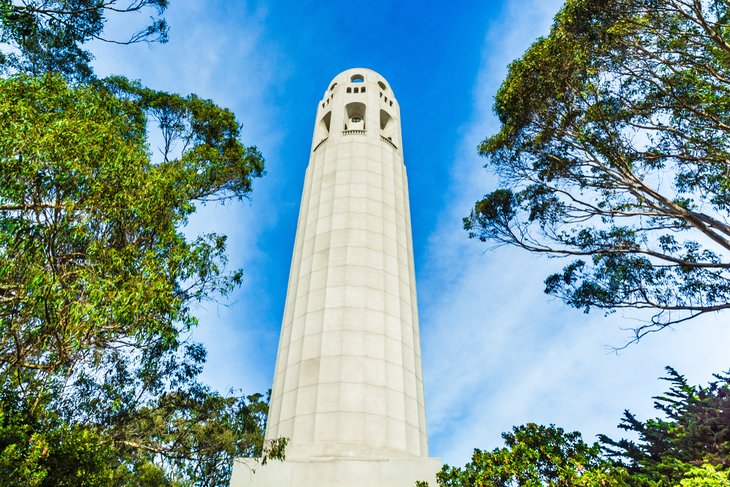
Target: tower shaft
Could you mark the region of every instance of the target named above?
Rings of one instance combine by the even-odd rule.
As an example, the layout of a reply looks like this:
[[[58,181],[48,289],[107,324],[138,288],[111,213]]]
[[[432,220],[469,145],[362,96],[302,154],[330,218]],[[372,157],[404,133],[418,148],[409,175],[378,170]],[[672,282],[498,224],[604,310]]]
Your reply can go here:
[[[372,70],[352,69],[339,74],[319,102],[309,164],[306,172],[274,378],[266,438],[289,438],[285,463],[297,465],[331,463],[332,467],[311,485],[355,485],[348,470],[366,472],[370,479],[361,485],[412,485],[417,480],[432,478],[439,464],[428,456],[415,279],[407,181],[402,150],[399,106],[385,80]],[[383,468],[397,471],[393,478],[383,473]],[[310,485],[299,480],[287,485]],[[332,477],[332,483],[326,483],[321,477]]]

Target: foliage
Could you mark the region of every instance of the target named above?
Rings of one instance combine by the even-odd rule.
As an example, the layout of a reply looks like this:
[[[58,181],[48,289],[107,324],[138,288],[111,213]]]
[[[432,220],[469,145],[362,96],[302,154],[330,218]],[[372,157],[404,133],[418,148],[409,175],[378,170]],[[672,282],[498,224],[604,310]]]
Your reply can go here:
[[[557,16],[549,35],[536,41],[522,57],[510,65],[509,73],[497,95],[494,108],[502,129],[482,143],[480,151],[501,176],[501,186],[478,202],[464,224],[471,237],[518,246],[533,252],[577,259],[546,280],[546,291],[587,312],[595,307],[610,311],[627,308],[653,310],[653,318],[635,330],[636,339],[674,323],[730,308],[730,226],[728,222],[730,206],[730,35],[728,2],[709,0],[615,0],[568,0]]]
[[[74,485],[227,485],[234,457],[266,455],[275,458],[281,457],[285,442],[279,440],[264,452],[262,440],[268,402],[259,394],[246,397],[223,397],[199,385],[197,389],[164,394],[142,406],[126,406],[108,418],[108,408],[83,404],[84,409],[75,416],[97,411],[106,416],[97,421],[78,421],[79,417],[70,419],[48,409],[38,408],[31,410],[9,396],[7,388],[0,403],[0,473],[4,479],[13,479],[19,485],[59,486]],[[67,415],[69,409],[61,409]]]
[[[160,16],[167,6],[167,0],[25,0],[18,2],[10,0],[0,0],[0,43],[5,45],[5,52],[0,53],[0,68],[22,72],[36,76],[48,73],[58,73],[67,77],[85,79],[93,75],[89,64],[93,56],[80,46],[89,40],[96,40],[125,44],[140,42],[166,42],[168,26]],[[157,16],[152,18],[151,24],[123,41],[104,37],[103,31],[108,15],[123,13],[131,14],[144,12],[153,10]]]
[[[246,147],[240,142],[241,128],[232,113],[208,100],[157,91],[120,77],[97,80],[88,64],[91,57],[81,46],[90,39],[107,40],[103,34],[107,14],[165,10],[166,0],[83,0],[0,2],[0,62],[4,75],[0,82],[0,262],[0,477],[25,485],[227,485],[234,456],[282,458],[285,439],[262,445],[268,401],[260,395],[220,395],[197,381],[207,354],[201,346],[187,341],[186,335],[197,322],[190,309],[199,301],[224,297],[242,281],[241,271],[226,271],[225,236],[212,234],[188,238],[181,230],[198,204],[249,197],[253,179],[263,174],[263,158],[255,147]],[[149,26],[121,43],[165,40],[167,25],[157,16]],[[158,161],[150,151],[148,134],[158,128],[164,144]]]
[[[32,411],[25,407],[11,389],[4,387],[0,413],[0,473],[3,479],[13,479],[17,485],[39,486],[48,485],[103,485],[115,477],[116,457],[113,444],[105,440],[94,426],[78,424],[70,424],[52,412],[39,407]],[[145,484],[144,480],[153,477],[160,480],[165,479],[161,469],[149,464],[145,470],[147,475],[140,475],[141,485]],[[165,485],[161,482],[152,485]]]
[[[693,467],[688,470],[684,478],[680,481],[679,486],[682,487],[730,487],[730,470],[719,471],[714,467],[710,465],[704,465],[701,467]]]
[[[489,452],[475,450],[471,461],[463,468],[444,466],[437,478],[440,487],[584,486],[649,487],[730,487],[730,374],[720,374],[706,387],[689,385],[685,378],[668,366],[666,379],[671,385],[668,391],[655,399],[655,407],[665,418],[640,421],[627,410],[619,427],[637,436],[637,440],[614,440],[599,434],[600,442],[590,445],[583,441],[579,432],[566,433],[559,427],[529,424],[513,428],[512,432],[502,434],[506,446]]]
[[[0,189],[0,291],[0,316],[4,331],[0,347],[0,371],[18,367],[47,371],[73,367],[76,362],[93,360],[102,350],[122,346],[141,347],[158,340],[174,347],[180,333],[195,323],[189,312],[189,302],[227,291],[240,280],[240,274],[223,276],[225,237],[208,234],[188,244],[178,227],[194,209],[192,201],[227,192],[240,198],[250,190],[250,179],[262,173],[262,161],[255,149],[244,148],[237,140],[238,126],[230,114],[194,97],[181,104],[192,124],[202,127],[187,136],[190,146],[180,159],[152,165],[146,152],[144,108],[134,101],[119,99],[102,86],[69,88],[61,78],[50,77],[36,78],[15,77],[0,82],[0,176],[5,182]]]
[[[506,446],[487,452],[475,449],[471,462],[463,468],[445,466],[437,476],[439,485],[445,487],[502,487],[523,486],[528,487],[551,486],[565,486],[622,485],[623,472],[601,457],[599,444],[589,445],[582,440],[581,434],[577,432],[567,433],[561,428],[551,425],[547,427],[530,423],[519,427],[514,427],[513,431],[502,435]]]
[[[81,475],[94,485],[98,475],[117,479],[121,472],[135,471],[133,484],[145,478],[202,480],[207,485],[226,484],[233,456],[260,454],[266,403],[259,397],[221,397],[195,381],[206,355],[200,346],[187,345],[180,356],[181,335],[197,323],[190,310],[193,302],[225,294],[241,281],[240,270],[225,275],[225,237],[209,234],[188,242],[180,229],[199,201],[245,197],[251,190],[251,179],[262,174],[264,162],[256,149],[244,147],[238,140],[240,129],[232,114],[202,99],[155,92],[120,78],[73,87],[58,76],[29,77],[18,75],[0,81],[0,228],[0,369],[5,399],[0,405],[7,420],[25,426],[6,439],[2,458],[7,471],[24,470],[29,484],[62,485]],[[169,144],[185,141],[179,157],[153,163],[147,151],[146,128],[150,115],[166,130],[168,112],[175,112],[175,131],[169,131]]]
[[[627,410],[619,427],[638,435],[637,441],[623,439],[615,441],[602,434],[601,440],[607,453],[622,463],[630,474],[635,486],[669,485],[705,485],[697,482],[726,480],[730,470],[730,375],[716,375],[716,380],[705,387],[688,385],[687,379],[671,368],[667,368],[668,375],[665,379],[672,385],[665,394],[655,398],[655,408],[663,413],[666,419],[639,420]]]

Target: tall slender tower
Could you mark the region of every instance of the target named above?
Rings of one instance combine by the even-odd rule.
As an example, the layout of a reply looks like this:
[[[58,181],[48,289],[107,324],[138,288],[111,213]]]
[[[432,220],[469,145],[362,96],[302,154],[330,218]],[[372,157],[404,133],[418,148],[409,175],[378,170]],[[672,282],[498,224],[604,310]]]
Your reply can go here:
[[[318,105],[309,165],[306,174],[295,241],[266,434],[267,439],[289,437],[285,462],[272,462],[251,472],[245,460],[236,460],[231,486],[293,487],[413,487],[417,479],[433,484],[441,462],[428,454],[412,240],[406,172],[403,160],[399,105],[384,78],[370,69],[350,69],[335,77]]]

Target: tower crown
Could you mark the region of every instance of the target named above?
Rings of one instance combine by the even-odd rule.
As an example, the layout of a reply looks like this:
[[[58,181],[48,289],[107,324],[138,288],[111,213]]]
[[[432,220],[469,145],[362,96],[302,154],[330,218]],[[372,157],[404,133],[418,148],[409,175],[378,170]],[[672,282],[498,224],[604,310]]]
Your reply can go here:
[[[353,68],[344,71],[333,78],[318,105],[312,147],[312,151],[320,150],[331,138],[355,135],[368,137],[390,146],[394,150],[400,150],[401,144],[400,119],[400,109],[392,91],[384,77],[372,70],[365,68]]]

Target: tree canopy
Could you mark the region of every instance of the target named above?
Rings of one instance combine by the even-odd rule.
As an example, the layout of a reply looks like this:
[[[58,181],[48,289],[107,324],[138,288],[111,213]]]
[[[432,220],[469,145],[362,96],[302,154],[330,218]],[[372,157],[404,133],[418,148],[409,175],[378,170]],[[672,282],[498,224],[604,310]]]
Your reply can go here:
[[[198,301],[223,298],[242,281],[242,271],[228,269],[224,235],[185,236],[183,228],[199,203],[248,198],[255,178],[264,174],[264,159],[256,148],[241,143],[241,127],[232,112],[208,100],[154,90],[122,77],[96,79],[82,44],[91,39],[102,39],[106,16],[148,10],[161,14],[168,3],[164,0],[30,1],[0,1],[3,76],[0,80],[0,251],[0,476],[25,485],[227,485],[234,456],[281,457],[285,439],[264,447],[263,436],[268,400],[260,394],[223,396],[198,381],[207,354],[201,345],[189,342],[187,333],[198,323],[192,309]],[[156,16],[150,25],[121,43],[165,40],[166,23]],[[162,137],[161,158],[153,157],[149,134],[157,129]]]
[[[655,409],[661,412],[664,417],[641,421],[627,409],[619,427],[636,435],[637,439],[614,440],[605,435],[600,436],[605,452],[626,468],[632,479],[631,485],[643,486],[664,485],[684,485],[694,475],[711,479],[718,476],[726,481],[723,485],[730,485],[730,400],[730,374],[717,374],[714,381],[704,387],[689,384],[686,378],[668,366],[666,380],[671,385],[668,391],[655,398]]]
[[[505,447],[488,452],[475,449],[472,459],[464,468],[445,466],[437,477],[439,485],[443,487],[502,487],[523,486],[530,487],[553,486],[622,486],[623,472],[601,456],[599,444],[590,445],[584,442],[579,432],[566,432],[555,425],[545,426],[530,423],[522,426],[514,427],[511,432],[501,434],[505,442]]]
[[[0,367],[54,370],[118,345],[143,345],[152,340],[175,342],[180,332],[194,323],[189,308],[191,301],[224,292],[241,279],[239,274],[223,276],[225,237],[207,234],[189,243],[178,228],[194,210],[193,202],[211,197],[244,196],[250,191],[251,178],[260,175],[264,165],[256,149],[243,147],[237,139],[239,128],[231,113],[203,100],[156,93],[130,85],[122,99],[102,83],[71,89],[62,78],[48,75],[40,78],[13,77],[0,83],[0,176],[5,182],[0,189],[0,246],[4,259],[0,281],[0,313],[6,333],[0,343]],[[152,164],[146,146],[147,109],[176,110],[183,123],[179,135],[189,144],[180,158]],[[171,109],[159,102],[159,97],[176,105]],[[121,84],[114,82],[110,88],[119,93]]]
[[[582,310],[651,309],[652,317],[636,329],[636,339],[674,323],[730,308],[730,109],[730,33],[727,2],[710,0],[568,0],[555,19],[550,35],[536,41],[522,57],[510,65],[508,75],[497,94],[494,109],[501,123],[501,130],[481,143],[480,152],[501,177],[501,186],[478,201],[464,224],[471,237],[517,246],[532,252],[575,258],[558,273],[547,277],[545,291]]]
[[[24,72],[35,76],[48,73],[57,73],[72,79],[85,79],[94,75],[89,63],[92,59],[91,53],[83,48],[83,44],[91,40],[97,40],[122,44],[130,44],[140,42],[167,42],[168,27],[162,15],[168,4],[168,0],[24,0],[20,1],[0,0],[0,42],[7,46],[0,54],[0,69]],[[153,13],[150,24],[122,39],[105,37],[104,28],[109,15]]]
[[[587,444],[579,432],[567,433],[560,427],[531,424],[516,427],[504,434],[505,446],[489,452],[475,450],[471,461],[462,468],[445,465],[437,477],[440,487],[541,487],[545,486],[626,487],[730,487],[730,479],[730,374],[720,374],[707,386],[694,386],[673,369],[667,367],[669,390],[655,399],[655,408],[663,417],[642,421],[627,410],[619,426],[636,438],[615,440],[599,434],[599,443]]]

